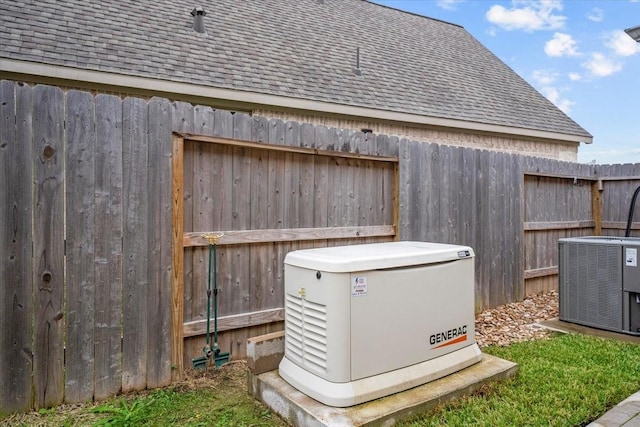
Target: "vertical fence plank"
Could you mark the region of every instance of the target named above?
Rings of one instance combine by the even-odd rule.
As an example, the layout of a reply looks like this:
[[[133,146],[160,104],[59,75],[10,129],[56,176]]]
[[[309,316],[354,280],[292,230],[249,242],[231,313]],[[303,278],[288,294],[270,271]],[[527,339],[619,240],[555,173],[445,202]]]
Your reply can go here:
[[[327,224],[329,227],[341,225],[341,207],[343,203],[343,191],[341,172],[344,163],[343,159],[336,157],[331,157],[329,161],[328,187]],[[329,139],[331,142],[328,147],[332,150],[339,150],[341,146],[341,131],[332,127],[329,131]]]
[[[398,199],[395,204],[398,206],[396,230],[397,233],[396,238],[399,240],[409,240],[413,237],[410,232],[410,222],[411,218],[410,213],[413,201],[411,197],[412,189],[412,177],[413,161],[411,157],[411,143],[406,139],[402,139],[398,141],[398,155],[399,159],[398,172]]]
[[[31,184],[32,180],[32,92],[29,86],[17,84],[11,81],[1,81],[0,86],[0,367],[0,416],[7,413],[28,411],[32,404],[32,317],[33,313],[32,286],[31,222],[33,205]]]
[[[232,162],[233,168],[232,195],[231,193],[233,212],[231,220],[233,230],[243,230],[250,229],[251,215],[251,201],[250,194],[253,164],[250,151],[243,148],[235,148]],[[232,261],[235,265],[235,288],[228,290],[233,292],[226,297],[233,302],[227,307],[232,307],[232,314],[249,312],[251,304],[250,248],[245,246],[234,250]],[[235,115],[229,118],[232,125],[232,137],[241,140],[250,140],[252,135],[252,127],[253,119],[247,115]],[[233,339],[229,339],[229,350],[234,359],[241,358],[246,354],[246,345],[247,331],[242,331]],[[261,138],[265,137],[263,132],[258,132],[256,136]]]
[[[122,357],[123,369],[122,392],[145,389],[147,383],[147,361],[148,353],[156,349],[148,349],[148,315],[149,307],[146,299],[149,284],[147,256],[147,247],[150,231],[147,183],[149,179],[148,172],[148,124],[147,104],[143,99],[125,98],[123,105],[123,183],[125,197],[123,199],[123,269],[124,275],[123,292],[123,312],[122,316],[123,332],[123,353]]]
[[[235,230],[233,223],[237,207],[234,203],[234,189],[236,172],[234,168],[235,164],[234,159],[235,153],[241,151],[232,147],[228,148],[221,148],[223,152],[219,175],[215,177],[220,181],[218,192],[214,193],[213,203],[216,208],[214,217],[218,225],[215,229],[226,230]],[[225,315],[237,313],[235,303],[240,304],[242,298],[249,295],[241,295],[241,285],[233,267],[238,262],[246,262],[246,260],[238,259],[237,247],[230,248],[226,247],[219,251],[218,278],[220,287],[219,300],[219,315]],[[222,137],[233,137],[234,131],[234,116],[223,110],[215,110],[214,135]],[[251,120],[248,115],[242,114],[244,120]],[[228,343],[224,351],[228,351]],[[206,222],[206,217],[201,220]],[[219,164],[215,161],[214,165]]]
[[[63,172],[64,152],[63,136],[64,132],[64,97],[60,88],[38,85],[33,90],[33,132],[35,164],[34,177],[35,185],[33,246],[34,254],[34,273],[35,315],[34,366],[35,406],[39,408],[62,404],[64,391],[64,376],[63,372],[64,356],[64,213]]]
[[[122,286],[123,276],[122,267],[123,187],[122,138],[123,125],[122,102],[118,96],[98,95],[96,99],[95,189],[95,234],[94,238],[95,252],[95,281],[96,285],[95,298],[95,387],[94,396],[96,400],[102,400],[114,395],[120,390],[122,382],[121,316],[122,312]]]
[[[513,228],[514,236],[513,240],[514,250],[514,261],[511,266],[511,276],[506,276],[513,287],[512,300],[507,302],[523,300],[525,296],[524,279],[524,269],[523,265],[524,259],[524,244],[523,205],[524,179],[521,156],[512,155],[508,162],[509,165],[513,165],[510,176],[508,177],[511,193],[508,200],[512,200],[511,212],[511,216],[513,223]]]
[[[147,186],[149,205],[149,223],[150,231],[147,256],[149,268],[149,283],[147,297],[148,311],[148,324],[147,384],[150,389],[171,384],[171,330],[172,262],[172,153],[171,120],[172,106],[167,100],[154,98],[148,104],[149,124],[149,180]]]
[[[94,330],[96,285],[95,281],[94,216],[95,172],[94,160],[96,139],[95,130],[95,111],[94,98],[90,93],[73,90],[67,92],[66,113],[66,161],[65,212],[68,226],[66,232],[66,328],[65,400],[72,403],[92,400],[94,387]],[[110,350],[102,349],[104,353]]]
[[[328,185],[328,179],[329,157],[322,156],[315,159],[314,166],[314,178],[313,223],[312,227],[327,227]],[[321,149],[325,149],[329,143],[328,138],[328,129],[324,126],[317,126],[315,129],[314,141],[317,148]],[[325,240],[323,246],[327,245]]]
[[[490,211],[490,194],[489,190],[490,186],[490,160],[488,151],[483,150],[478,153],[476,167],[478,179],[476,188],[478,204],[478,216],[479,224],[477,228],[477,236],[476,265],[478,268],[476,272],[476,278],[477,282],[476,295],[477,304],[476,309],[480,311],[491,306],[490,303],[490,271],[492,248],[489,240],[490,236],[488,228],[492,218]]]
[[[268,196],[266,222],[267,227],[272,229],[285,228],[285,214],[284,210],[285,204],[285,153],[278,152],[274,151],[269,153],[268,176],[268,185],[269,191]],[[278,306],[284,306],[284,258],[292,246],[289,242],[279,242],[273,245],[270,263],[270,266],[273,276],[271,284],[273,290],[269,290],[272,294],[273,301],[277,301]],[[270,144],[284,144],[286,124],[279,120],[270,120],[267,138]]]
[[[269,161],[270,153],[263,150],[251,150],[251,169],[250,196],[251,203],[250,220],[250,229],[257,230],[267,228],[268,202],[272,191],[269,185]],[[272,265],[270,255],[276,245],[265,243],[250,245],[249,250],[250,269],[249,273],[250,287],[250,302],[249,306],[251,311],[256,311],[263,307],[275,307],[269,303],[269,290],[273,288],[272,279]],[[257,141],[268,141],[269,129],[269,121],[265,118],[254,117],[251,122],[250,139]]]

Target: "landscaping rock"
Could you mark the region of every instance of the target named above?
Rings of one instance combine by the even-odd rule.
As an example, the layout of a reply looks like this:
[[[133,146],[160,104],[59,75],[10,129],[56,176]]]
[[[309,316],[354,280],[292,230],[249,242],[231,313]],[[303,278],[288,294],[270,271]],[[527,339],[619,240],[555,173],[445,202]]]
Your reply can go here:
[[[551,291],[526,298],[523,302],[512,303],[484,311],[477,316],[475,324],[476,332],[476,341],[481,348],[492,345],[505,346],[517,342],[546,338],[550,332],[538,325],[538,322],[558,317],[558,292]]]

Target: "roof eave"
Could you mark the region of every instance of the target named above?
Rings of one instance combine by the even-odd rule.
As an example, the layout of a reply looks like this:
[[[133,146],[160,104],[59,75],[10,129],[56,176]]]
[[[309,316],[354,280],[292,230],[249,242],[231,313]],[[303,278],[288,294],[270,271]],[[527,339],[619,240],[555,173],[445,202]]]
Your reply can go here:
[[[388,121],[502,134],[572,143],[592,143],[592,136],[576,135],[467,121],[435,117],[326,102],[246,91],[197,85],[189,83],[172,81],[101,71],[82,69],[32,62],[0,58],[0,75],[19,75],[39,77],[71,83],[79,82],[105,86],[126,92],[130,89],[158,94],[187,96],[229,101],[237,105],[246,105],[243,109],[262,108],[268,106],[290,110],[323,112],[327,114],[375,119]]]

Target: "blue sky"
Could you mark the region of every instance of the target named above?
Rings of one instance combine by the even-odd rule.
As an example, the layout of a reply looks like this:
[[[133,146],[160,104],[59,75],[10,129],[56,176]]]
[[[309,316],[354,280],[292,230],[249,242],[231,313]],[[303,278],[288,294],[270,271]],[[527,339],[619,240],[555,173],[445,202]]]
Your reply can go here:
[[[461,25],[485,46],[580,125],[593,135],[593,144],[581,144],[578,155],[578,162],[588,163],[594,160],[599,164],[614,163],[640,163],[640,43],[635,43],[623,29],[640,26],[640,0],[535,0],[372,0],[380,4]]]

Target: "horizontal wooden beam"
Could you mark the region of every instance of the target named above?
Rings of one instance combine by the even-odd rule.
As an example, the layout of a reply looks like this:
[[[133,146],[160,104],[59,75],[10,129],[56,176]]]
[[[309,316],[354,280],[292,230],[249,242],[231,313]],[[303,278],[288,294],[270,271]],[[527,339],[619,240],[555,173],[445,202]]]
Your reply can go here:
[[[257,142],[208,136],[198,135],[187,133],[179,133],[178,135],[184,138],[185,140],[226,145],[255,149],[293,153],[330,157],[348,158],[384,162],[399,163],[399,158],[395,157],[371,155],[339,151],[334,151],[303,147],[261,143]]]
[[[540,268],[528,270],[524,270],[524,280],[529,279],[550,276],[558,274],[558,266],[553,266],[551,267]]]
[[[591,220],[587,220],[583,221],[566,221],[544,222],[524,222],[524,231],[534,231],[555,230],[570,229],[591,228],[595,227],[595,221]]]
[[[602,228],[605,229],[617,229],[626,230],[627,222],[619,221],[603,221],[602,224]],[[632,222],[631,227],[632,230],[640,230],[640,222]]]
[[[595,177],[583,176],[567,175],[547,173],[535,172],[524,172],[524,176],[529,176],[542,177],[562,179],[575,180],[575,179],[585,181],[635,181],[640,180],[640,176],[621,176],[617,177],[603,176]]]
[[[636,181],[640,180],[640,176],[620,176],[618,177],[600,177],[599,179],[603,181]]]
[[[192,232],[184,233],[184,247],[207,246],[209,242],[202,236],[206,234],[215,234],[223,233],[223,236],[218,239],[217,245],[225,245],[248,244],[295,241],[310,241],[317,240],[373,237],[396,236],[395,226],[391,225],[381,225],[379,226],[337,227],[317,228],[277,229],[247,230],[220,231],[204,232]]]
[[[284,321],[284,308],[271,309],[235,315],[225,316],[218,318],[218,332],[228,331],[230,330],[262,325],[280,321]],[[206,319],[200,320],[183,323],[183,337],[189,337],[202,335],[206,334]],[[213,333],[213,318],[210,322],[211,333]]]
[[[564,179],[573,180],[575,179],[585,181],[597,181],[605,178],[600,177],[593,177],[583,176],[567,175],[547,173],[535,172],[524,172],[525,177],[527,176],[542,177],[551,178]]]

